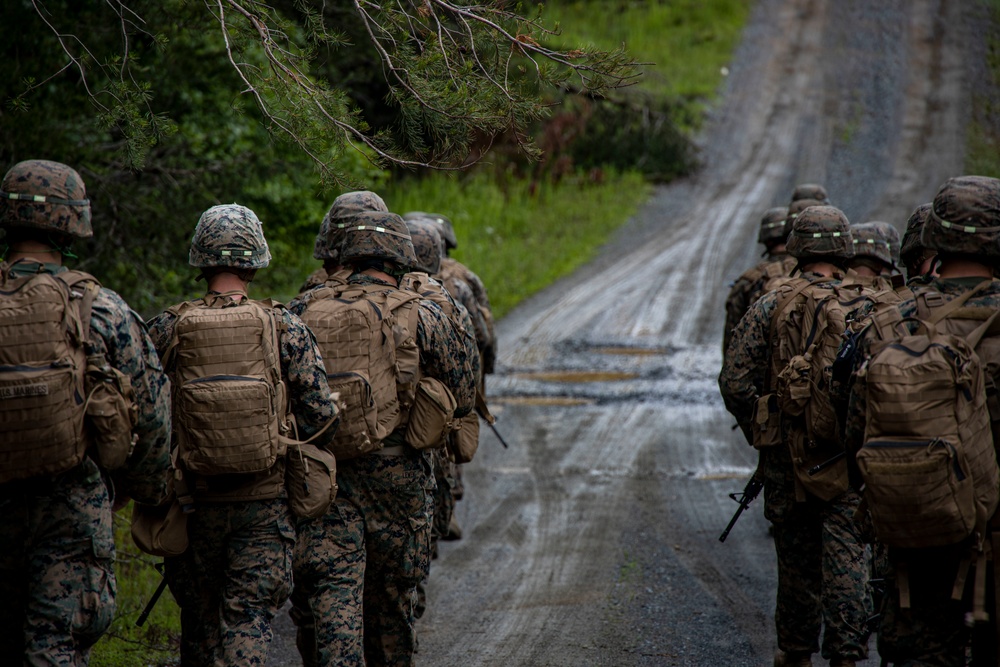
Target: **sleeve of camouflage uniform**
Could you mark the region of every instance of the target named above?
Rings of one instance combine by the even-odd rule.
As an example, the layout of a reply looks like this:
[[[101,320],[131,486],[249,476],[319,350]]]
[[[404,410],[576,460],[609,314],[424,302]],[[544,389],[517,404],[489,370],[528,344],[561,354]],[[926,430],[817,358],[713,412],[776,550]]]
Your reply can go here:
[[[300,437],[306,438],[319,431],[329,422],[338,418],[337,406],[330,398],[330,392],[321,354],[311,330],[295,314],[281,308],[282,317],[287,329],[281,336],[281,357],[282,373],[287,379],[290,408],[296,419]],[[334,435],[336,424],[332,424],[314,443],[320,446],[327,444]]]
[[[750,282],[745,277],[741,276],[733,284],[727,296],[725,305],[726,311],[726,318],[724,328],[723,354],[728,350],[733,336],[733,332],[748,309],[747,296],[751,287]]]
[[[489,328],[479,304],[476,300],[471,288],[467,283],[461,280],[451,280],[449,286],[450,290],[445,290],[456,304],[460,306],[466,313],[472,327],[470,331],[474,334],[477,356],[482,355],[482,371],[488,373],[492,372],[492,364],[487,369],[487,363],[491,364],[493,344]]]
[[[124,467],[112,474],[113,481],[124,494],[142,503],[158,504],[166,495],[170,461],[171,412],[169,383],[151,339],[142,321],[115,292],[102,288],[94,303],[91,324],[92,331],[97,334],[97,344],[103,343],[105,355],[112,366],[129,375],[138,411],[137,421],[133,432],[137,438],[135,446]]]
[[[771,317],[777,302],[779,292],[770,292],[755,302],[740,321],[733,333],[733,338],[727,351],[719,378],[719,386],[727,409],[737,420],[747,439],[751,441],[751,423],[755,402],[766,391],[765,384],[767,367],[770,361],[769,338]]]
[[[482,321],[485,332],[483,340],[480,344],[483,357],[483,369],[485,373],[493,373],[497,349],[497,344],[494,320],[492,314],[492,309],[485,286],[480,278],[473,272],[466,267],[466,278],[479,308],[475,309]],[[471,315],[474,309],[468,307]]]
[[[419,300],[416,340],[420,353],[420,361],[422,372],[441,381],[452,391],[458,406],[455,413],[455,417],[462,417],[470,413],[475,407],[476,376],[465,369],[479,365],[477,360],[469,358],[471,347],[462,342],[440,307],[426,299]]]

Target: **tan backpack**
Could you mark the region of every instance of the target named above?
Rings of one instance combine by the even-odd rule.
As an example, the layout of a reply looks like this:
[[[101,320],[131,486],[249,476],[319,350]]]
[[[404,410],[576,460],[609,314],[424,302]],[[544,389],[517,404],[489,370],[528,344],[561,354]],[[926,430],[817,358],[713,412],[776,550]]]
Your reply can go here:
[[[985,363],[974,350],[990,329],[999,311],[979,308],[987,315],[967,336],[960,335],[950,318],[979,287],[938,307],[927,307],[928,293],[918,296],[918,326],[914,334],[900,328],[901,319],[897,309],[883,311],[873,322],[880,339],[871,344],[870,358],[861,372],[867,379],[866,426],[864,444],[855,458],[865,483],[865,493],[878,539],[889,546],[908,548],[934,547],[957,543],[974,533],[984,536],[986,523],[997,507],[1000,481],[986,392]]]
[[[67,271],[57,274],[43,273],[5,280],[0,288],[0,483],[69,470],[81,462],[90,443],[85,424],[87,353],[85,347],[90,330],[91,308],[100,284],[93,277],[81,272]]]
[[[212,297],[178,305],[168,310],[176,317],[172,342],[163,359],[171,375],[174,409],[174,427],[181,468],[202,475],[263,472],[269,470],[284,453],[287,440],[292,436],[285,384],[281,375],[279,303],[249,301],[237,304],[221,297]]]
[[[418,294],[381,285],[327,285],[316,288],[301,318],[313,332],[322,353],[331,392],[338,392],[343,406],[337,431],[328,449],[341,461],[379,450],[384,439],[402,424],[415,398],[419,376],[419,353],[415,341]]]
[[[824,500],[830,500],[848,489],[847,467],[835,409],[831,398],[832,368],[852,313],[870,299],[870,292],[860,286],[820,284],[807,286],[789,307],[778,316],[772,339],[775,350],[772,361],[777,406],[795,427],[786,431],[796,478],[803,489]]]

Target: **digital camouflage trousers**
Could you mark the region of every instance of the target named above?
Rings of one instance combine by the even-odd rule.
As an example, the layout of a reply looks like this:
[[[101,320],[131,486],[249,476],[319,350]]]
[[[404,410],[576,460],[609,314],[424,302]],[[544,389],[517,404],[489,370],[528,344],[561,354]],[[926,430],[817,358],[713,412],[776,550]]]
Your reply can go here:
[[[338,468],[338,481],[341,491],[359,510],[364,526],[365,564],[363,602],[365,660],[368,667],[412,665],[415,647],[414,606],[417,585],[428,572],[434,484],[433,472],[427,455],[408,449],[407,453],[395,457],[372,454],[345,462]]]
[[[181,662],[186,667],[207,667],[217,665],[266,665],[268,649],[272,638],[272,622],[275,615],[288,598],[291,588],[294,529],[287,499],[198,504],[195,512],[188,517],[189,548],[183,555],[165,559],[165,574],[170,590],[181,609]]]
[[[72,667],[86,665],[91,646],[106,632],[114,617],[116,586],[113,567],[115,558],[111,505],[107,488],[96,465],[87,458],[83,463],[66,473],[50,478],[11,482],[0,486],[0,656],[4,662],[23,655],[22,664],[28,666],[68,665]]]

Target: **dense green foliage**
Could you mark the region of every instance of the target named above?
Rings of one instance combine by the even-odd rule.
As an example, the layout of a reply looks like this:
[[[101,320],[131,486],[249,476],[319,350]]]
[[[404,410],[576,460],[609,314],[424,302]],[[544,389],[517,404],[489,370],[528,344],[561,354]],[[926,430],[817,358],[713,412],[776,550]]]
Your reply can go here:
[[[983,70],[983,76],[973,93],[972,118],[966,141],[966,173],[1000,178],[1000,0],[982,0],[990,17],[987,27],[988,32],[986,60]]]

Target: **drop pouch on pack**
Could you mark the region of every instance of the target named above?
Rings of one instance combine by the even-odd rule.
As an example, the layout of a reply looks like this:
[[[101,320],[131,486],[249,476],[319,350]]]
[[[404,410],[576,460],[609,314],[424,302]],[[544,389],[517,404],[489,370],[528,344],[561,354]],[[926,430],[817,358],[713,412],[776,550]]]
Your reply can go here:
[[[285,474],[285,482],[290,508],[294,516],[301,518],[317,518],[325,515],[336,496],[338,488],[336,481],[336,459],[334,455],[311,444],[297,443],[288,445]]]
[[[458,420],[459,428],[449,436],[447,445],[455,463],[462,464],[470,462],[473,458],[478,448],[479,442],[480,425],[479,416],[474,412]]]
[[[419,450],[445,447],[447,435],[456,427],[454,416],[457,403],[451,391],[439,380],[429,377],[423,377],[417,384],[414,401],[411,408],[405,437],[408,444]]]
[[[793,356],[784,369],[778,374],[776,384],[777,388],[776,393],[778,404],[781,410],[791,416],[798,416],[803,414],[811,397],[811,368],[812,360],[811,355],[808,351],[806,354]]]
[[[179,556],[188,549],[187,516],[178,500],[174,498],[171,502],[156,506],[133,503],[131,530],[133,540],[138,548],[144,552],[156,556],[162,557]]]
[[[755,404],[752,422],[752,446],[756,449],[761,449],[781,444],[781,414],[777,404],[777,396],[773,394],[768,394],[759,398]]]
[[[85,386],[87,397],[85,412],[87,423],[93,436],[96,458],[99,464],[106,470],[115,470],[124,465],[136,441],[132,431],[137,419],[137,407],[133,399],[133,392],[129,376],[112,367],[101,357],[89,357],[85,377]]]

